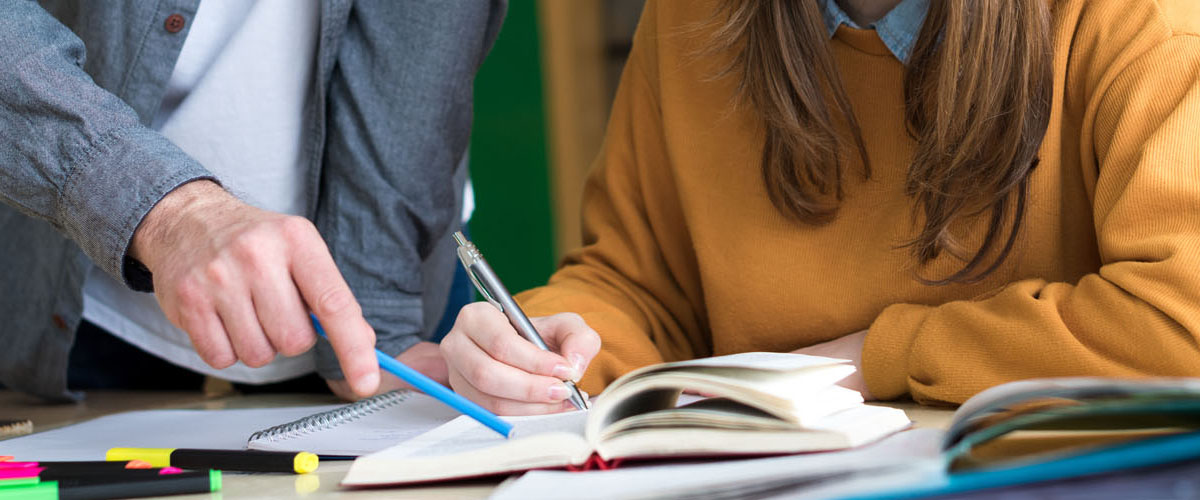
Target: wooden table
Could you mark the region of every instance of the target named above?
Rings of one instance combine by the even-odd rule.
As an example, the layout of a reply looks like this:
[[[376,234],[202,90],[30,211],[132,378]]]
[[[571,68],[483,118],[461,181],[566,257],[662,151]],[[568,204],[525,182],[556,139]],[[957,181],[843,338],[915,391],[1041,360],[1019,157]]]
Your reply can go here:
[[[35,431],[43,431],[118,412],[153,409],[219,409],[300,406],[336,404],[337,400],[331,396],[306,394],[260,395],[226,395],[210,398],[199,392],[101,391],[88,392],[86,401],[76,404],[50,404],[12,391],[0,390],[0,419],[27,418],[33,421]],[[268,474],[246,475],[225,474],[222,491],[218,494],[175,496],[169,498],[188,499],[210,498],[215,499],[302,497],[306,498],[479,499],[485,498],[499,485],[499,480],[456,483],[450,485],[349,491],[338,488],[338,484],[349,468],[350,462],[327,462],[323,462],[317,472],[305,475],[280,475]],[[944,428],[949,422],[951,410],[925,407],[910,403],[888,404],[905,410],[918,427]]]

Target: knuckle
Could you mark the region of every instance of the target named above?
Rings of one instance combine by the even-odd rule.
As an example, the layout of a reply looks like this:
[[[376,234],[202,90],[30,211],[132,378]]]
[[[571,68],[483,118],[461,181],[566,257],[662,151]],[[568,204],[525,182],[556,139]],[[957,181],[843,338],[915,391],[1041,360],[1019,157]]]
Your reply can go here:
[[[225,286],[231,283],[232,279],[232,272],[226,264],[220,260],[214,260],[205,265],[203,273],[207,280],[219,286]]]
[[[524,399],[531,402],[538,401],[543,401],[548,399],[548,393],[545,388],[535,384],[526,387],[524,394]]]
[[[314,334],[303,328],[293,328],[283,335],[280,344],[280,353],[286,356],[295,356],[308,351],[315,343],[316,339]]]
[[[174,293],[178,300],[178,305],[182,312],[187,313],[194,312],[202,307],[206,302],[206,298],[203,287],[193,279],[182,279],[174,288]]]
[[[514,345],[511,341],[511,337],[504,335],[492,334],[485,340],[486,346],[486,351],[494,358],[498,360],[508,360],[512,359],[515,350]]]
[[[481,391],[490,393],[489,387],[491,386],[491,370],[483,363],[478,363],[467,368],[467,373],[463,374],[469,383]]]
[[[458,357],[463,339],[461,334],[453,330],[437,345],[448,366],[456,366]]]
[[[319,315],[337,316],[348,315],[358,315],[357,304],[352,293],[346,288],[339,287],[327,291],[319,295],[315,307]]]
[[[355,343],[344,349],[345,362],[342,363],[342,367],[349,379],[353,379],[362,376],[364,376],[375,370],[379,369],[377,364],[366,360],[374,361],[374,351],[373,346],[363,343]]]
[[[268,238],[260,231],[252,230],[240,233],[230,244],[232,251],[241,258],[246,259],[258,259],[268,243]]]
[[[199,356],[208,364],[215,367],[220,368],[230,365],[234,361],[226,359],[232,356],[225,356],[226,351],[220,348],[212,333],[190,328],[187,332],[193,346]]]
[[[223,369],[231,366],[237,361],[233,353],[222,350],[217,352],[210,352],[206,355],[202,355],[202,358],[211,366],[218,369]]]
[[[484,302],[473,302],[462,307],[460,310],[456,319],[456,324],[468,324],[473,321],[477,320],[483,316],[486,309],[494,309],[491,305]]]
[[[253,368],[256,368],[264,366],[270,363],[274,359],[274,354],[269,348],[258,348],[252,350],[244,356],[242,358],[243,363]]]
[[[561,364],[570,364],[563,356],[547,351],[538,351],[534,364],[539,374],[550,375],[554,372],[554,368]]]
[[[305,239],[310,237],[317,233],[315,226],[306,218],[298,216],[287,216],[280,220],[279,225],[281,232],[291,241],[295,241]]]
[[[194,303],[181,303],[176,307],[171,309],[172,313],[168,314],[168,318],[186,332],[197,332],[203,325],[203,310]]]
[[[447,364],[453,366],[453,359],[451,359],[451,355],[456,353],[451,344],[456,341],[457,338],[456,331],[452,329],[442,340],[437,346],[439,351],[446,360]]]

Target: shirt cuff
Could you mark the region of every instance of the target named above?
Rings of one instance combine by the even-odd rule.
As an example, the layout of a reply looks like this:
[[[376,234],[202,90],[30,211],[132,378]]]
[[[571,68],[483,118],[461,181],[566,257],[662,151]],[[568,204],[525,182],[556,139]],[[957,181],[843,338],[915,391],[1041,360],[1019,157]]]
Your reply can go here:
[[[107,273],[137,291],[152,291],[150,272],[127,256],[132,238],[144,216],[167,194],[187,182],[204,179],[216,181],[212,174],[163,136],[145,127],[135,126],[116,130],[102,137],[87,151],[65,181],[59,208],[64,232],[77,243],[93,262]]]

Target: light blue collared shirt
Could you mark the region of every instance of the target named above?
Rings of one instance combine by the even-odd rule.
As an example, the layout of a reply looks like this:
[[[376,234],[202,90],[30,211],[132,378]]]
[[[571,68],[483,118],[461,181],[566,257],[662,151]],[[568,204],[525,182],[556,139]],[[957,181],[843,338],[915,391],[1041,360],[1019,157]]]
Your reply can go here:
[[[858,26],[834,0],[823,0],[822,9],[824,19],[830,38],[834,35],[838,27],[843,24],[856,29],[874,29],[880,38],[897,59],[903,62],[907,61],[923,23],[929,7],[929,0],[903,0],[881,19],[865,27]]]

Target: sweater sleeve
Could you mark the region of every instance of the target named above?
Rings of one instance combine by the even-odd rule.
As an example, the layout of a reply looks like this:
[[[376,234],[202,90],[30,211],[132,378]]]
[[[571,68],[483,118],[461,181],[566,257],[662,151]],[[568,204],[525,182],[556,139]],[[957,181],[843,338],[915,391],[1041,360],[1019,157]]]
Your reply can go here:
[[[647,364],[709,355],[711,349],[693,304],[698,303],[699,289],[694,255],[679,210],[678,194],[671,177],[670,159],[666,152],[655,75],[655,5],[649,2],[642,16],[631,53],[618,88],[601,153],[594,166],[583,194],[583,248],[568,255],[546,286],[521,293],[517,299],[532,317],[567,311],[579,313],[602,337],[602,350],[592,362],[581,384],[585,390],[595,393],[621,374]]]
[[[1195,376],[1200,374],[1200,254],[1200,125],[1200,37],[1178,33],[1154,45],[1123,68],[1107,87],[1093,96],[1092,142],[1084,141],[1085,157],[1094,156],[1083,168],[1094,168],[1093,219],[1101,266],[1074,284],[1030,279],[1012,283],[984,298],[932,306],[898,304],[885,309],[871,325],[863,352],[864,375],[871,392],[884,400],[910,393],[918,402],[961,402],[984,388],[1017,379],[1053,376]]]

